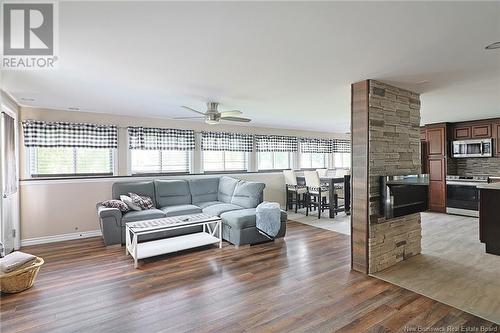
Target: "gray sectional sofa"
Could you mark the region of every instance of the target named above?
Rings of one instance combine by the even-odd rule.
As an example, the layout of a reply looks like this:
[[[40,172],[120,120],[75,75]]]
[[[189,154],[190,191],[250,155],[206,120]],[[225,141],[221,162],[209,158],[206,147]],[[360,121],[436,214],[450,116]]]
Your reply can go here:
[[[121,195],[127,195],[131,192],[144,196],[151,197],[156,208],[142,211],[130,211],[124,214],[115,208],[106,208],[100,205],[97,206],[97,212],[103,237],[106,245],[125,244],[125,223],[129,222],[173,216],[202,213],[220,216],[223,224],[223,239],[235,245],[254,244],[268,240],[265,236],[261,235],[255,227],[256,218],[255,207],[263,201],[264,183],[250,182],[239,180],[226,176],[214,178],[196,178],[184,180],[165,180],[122,182],[114,183],[112,189],[113,199],[119,199]],[[195,227],[171,231],[160,237],[172,237],[187,233],[200,232],[202,227]],[[281,216],[281,228],[277,238],[285,237],[287,216],[283,210]]]

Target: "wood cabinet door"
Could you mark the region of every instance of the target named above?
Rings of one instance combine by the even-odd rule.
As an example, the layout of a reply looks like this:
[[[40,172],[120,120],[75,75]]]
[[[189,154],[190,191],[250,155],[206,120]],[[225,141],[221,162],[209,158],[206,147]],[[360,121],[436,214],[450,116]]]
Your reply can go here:
[[[459,140],[465,139],[469,139],[472,137],[471,132],[471,127],[469,126],[465,126],[467,127],[455,127],[453,131],[454,135],[454,139]]]
[[[427,130],[428,153],[430,155],[440,155],[442,156],[446,155],[446,141],[445,128],[433,128]]]
[[[429,179],[429,210],[436,212],[446,212],[446,184],[445,180],[446,176],[446,161],[444,156],[439,157],[437,156],[435,157],[429,157],[428,163]]]
[[[495,127],[496,140],[495,147],[496,145],[495,150],[497,156],[500,156],[500,123],[494,125]]]
[[[492,137],[491,124],[486,124],[482,125],[476,125],[472,126],[472,137],[475,138],[490,138]]]

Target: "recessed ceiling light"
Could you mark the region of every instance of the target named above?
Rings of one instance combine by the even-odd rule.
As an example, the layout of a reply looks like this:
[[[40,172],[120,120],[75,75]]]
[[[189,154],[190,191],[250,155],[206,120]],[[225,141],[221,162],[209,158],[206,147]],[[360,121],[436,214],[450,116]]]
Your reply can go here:
[[[490,50],[496,49],[500,49],[500,42],[497,42],[493,43],[485,47],[485,49]]]
[[[21,98],[22,101],[32,102],[36,100],[33,98]]]
[[[80,109],[79,107],[68,107],[68,110],[77,111],[81,110]]]
[[[416,84],[425,84],[429,83],[429,80],[424,80],[416,82]]]

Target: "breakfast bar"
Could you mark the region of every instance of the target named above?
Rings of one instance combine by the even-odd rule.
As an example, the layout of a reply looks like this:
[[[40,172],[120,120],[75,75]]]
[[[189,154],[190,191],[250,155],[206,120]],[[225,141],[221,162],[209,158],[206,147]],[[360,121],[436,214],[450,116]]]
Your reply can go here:
[[[486,245],[486,252],[491,254],[500,255],[500,183],[492,183],[488,184],[482,184],[478,185],[480,200],[479,211],[480,237],[480,241]]]

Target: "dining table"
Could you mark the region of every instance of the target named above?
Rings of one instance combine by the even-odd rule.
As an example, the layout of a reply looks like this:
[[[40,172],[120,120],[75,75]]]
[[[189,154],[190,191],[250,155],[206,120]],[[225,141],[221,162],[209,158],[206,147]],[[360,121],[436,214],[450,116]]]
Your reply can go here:
[[[346,175],[342,177],[328,176],[320,177],[320,183],[328,186],[329,190],[329,217],[334,218],[336,214],[340,212],[344,212],[348,215],[350,215],[351,184],[351,175]],[[342,184],[344,191],[344,205],[339,206],[338,201],[338,197],[336,191],[335,184]],[[305,186],[305,176],[297,176],[297,185]]]

